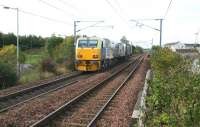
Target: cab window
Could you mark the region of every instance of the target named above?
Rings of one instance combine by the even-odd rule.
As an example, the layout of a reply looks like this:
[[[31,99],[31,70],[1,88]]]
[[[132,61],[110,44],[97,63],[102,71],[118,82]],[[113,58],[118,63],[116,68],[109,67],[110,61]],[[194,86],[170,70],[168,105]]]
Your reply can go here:
[[[97,40],[79,40],[78,47],[85,48],[96,48],[98,43]]]
[[[78,47],[87,47],[87,40],[80,40],[78,44]]]
[[[97,47],[97,40],[89,40],[88,43],[88,47],[95,48]]]

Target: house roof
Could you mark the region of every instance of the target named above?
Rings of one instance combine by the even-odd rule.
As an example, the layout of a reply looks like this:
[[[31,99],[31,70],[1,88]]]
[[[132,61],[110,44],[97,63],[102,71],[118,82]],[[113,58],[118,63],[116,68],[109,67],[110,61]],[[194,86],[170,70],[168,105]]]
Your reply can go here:
[[[199,47],[200,47],[200,44],[183,44],[186,46]]]
[[[199,52],[195,49],[176,49],[176,52],[183,53],[197,53]]]
[[[170,46],[175,45],[181,42],[178,42],[180,41],[176,42],[166,43],[165,46]]]

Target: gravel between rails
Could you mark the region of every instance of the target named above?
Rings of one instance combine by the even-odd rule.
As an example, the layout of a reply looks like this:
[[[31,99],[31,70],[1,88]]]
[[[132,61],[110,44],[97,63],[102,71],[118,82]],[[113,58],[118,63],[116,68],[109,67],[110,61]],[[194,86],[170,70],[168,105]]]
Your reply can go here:
[[[143,87],[146,73],[148,68],[149,68],[149,60],[146,56],[144,60],[144,61],[140,67],[137,71],[132,79],[128,81],[127,85],[124,86],[119,92],[111,103],[106,109],[103,113],[100,119],[97,121],[96,126],[99,127],[129,127],[131,122],[131,117],[133,110],[135,104],[137,100],[137,96],[142,87]]]
[[[111,95],[119,86],[125,79],[134,66],[130,66],[130,67],[126,69],[119,75],[112,80],[107,83],[106,84],[102,89],[97,89],[99,90],[94,91],[88,96],[78,103],[74,105],[72,109],[66,111],[62,116],[55,120],[54,121],[54,122],[46,126],[57,127],[65,127],[81,125],[86,126],[86,124],[88,124],[91,119],[91,118],[86,115],[91,114],[96,114],[100,109],[102,105],[104,105],[106,100],[108,100]],[[100,100],[102,101],[99,101]]]
[[[86,80],[83,79],[71,86],[68,86],[60,90],[54,92],[50,94],[34,100],[34,101],[26,103],[22,105],[16,107],[12,109],[7,112],[0,114],[0,127],[14,126],[19,127],[25,127],[29,126],[51,112],[56,109],[60,106],[65,102],[76,96],[87,89],[91,87],[93,84],[98,82],[102,80],[109,75],[110,75],[111,72],[103,72],[105,73],[100,73],[93,76],[94,77],[89,78]],[[116,66],[116,68],[119,68],[119,66]]]

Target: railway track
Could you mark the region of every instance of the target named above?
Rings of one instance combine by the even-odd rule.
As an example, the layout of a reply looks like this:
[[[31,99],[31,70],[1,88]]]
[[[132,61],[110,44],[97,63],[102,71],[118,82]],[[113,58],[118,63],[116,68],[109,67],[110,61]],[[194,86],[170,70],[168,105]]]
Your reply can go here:
[[[0,113],[7,111],[9,109],[24,103],[32,100],[41,96],[57,90],[67,86],[70,85],[74,84],[74,83],[78,82],[78,79],[83,78],[85,78],[89,76],[89,74],[87,74],[81,75],[83,74],[79,72],[75,72],[67,75],[63,75],[58,78],[54,79],[50,81],[46,81],[39,84],[35,86],[17,91],[4,96],[1,96],[0,99]]]
[[[72,73],[59,76],[56,77],[51,79],[52,80],[43,80],[39,82],[35,82],[34,85],[28,88],[24,88],[17,91],[15,91],[3,96],[0,96],[0,113],[4,112],[10,109],[27,102],[40,97],[47,94],[63,88],[70,85],[74,84],[79,81],[77,80],[83,79],[89,77],[93,74],[97,74],[95,73],[83,73],[85,74],[78,72],[72,72]],[[108,71],[111,73],[113,73],[115,69],[112,69]]]
[[[33,127],[56,126],[63,126],[59,124],[64,122],[64,126],[85,126],[89,127],[94,125],[96,121],[107,106],[117,93],[126,83],[137,69],[142,61],[143,61],[143,56],[139,56],[135,60],[111,75],[101,82],[97,84],[96,84],[92,87],[66,103],[54,111],[49,114],[45,117],[32,125],[30,126]]]

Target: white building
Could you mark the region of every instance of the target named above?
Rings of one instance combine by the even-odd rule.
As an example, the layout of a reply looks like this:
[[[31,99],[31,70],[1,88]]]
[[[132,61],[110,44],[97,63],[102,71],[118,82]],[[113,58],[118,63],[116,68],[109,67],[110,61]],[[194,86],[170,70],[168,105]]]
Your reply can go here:
[[[185,44],[178,41],[179,42],[167,43],[163,46],[166,47],[167,47],[173,51],[184,49],[195,49],[199,50],[200,48],[200,44],[186,44],[185,42]]]
[[[172,51],[176,51],[176,49],[185,49],[185,44],[182,43],[178,41],[179,42],[167,43],[163,46],[166,47],[172,50]]]

